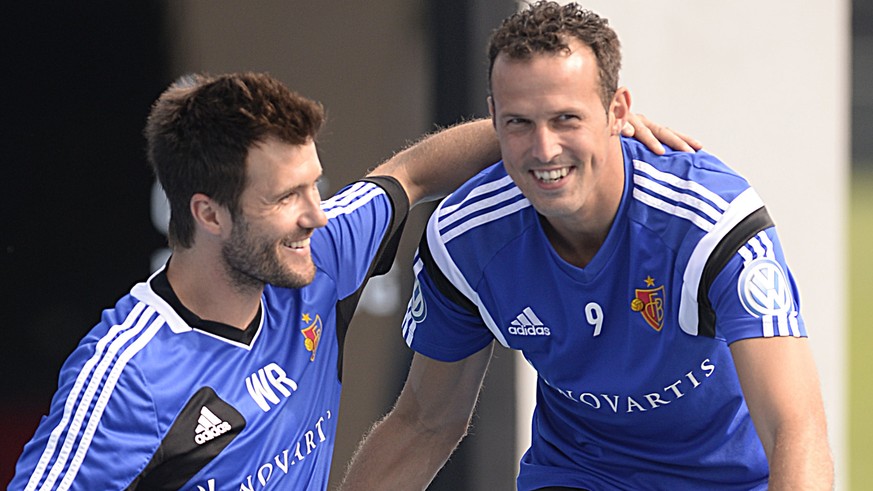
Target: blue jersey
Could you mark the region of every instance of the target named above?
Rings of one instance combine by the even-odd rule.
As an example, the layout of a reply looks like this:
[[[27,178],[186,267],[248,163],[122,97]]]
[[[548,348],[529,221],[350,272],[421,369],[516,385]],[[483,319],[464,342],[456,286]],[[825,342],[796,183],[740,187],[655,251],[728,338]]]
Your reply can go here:
[[[622,139],[625,171],[623,198],[605,242],[588,265],[578,268],[560,258],[544,234],[541,219],[499,163],[479,174],[440,204],[429,221],[414,263],[416,281],[403,326],[404,338],[415,351],[438,360],[455,361],[479,351],[493,341],[520,352],[538,373],[536,409],[532,421],[532,442],[521,463],[517,486],[522,491],[551,485],[592,489],[765,489],[768,478],[767,461],[749,415],[728,346],[741,338],[807,335],[798,310],[798,296],[772,223],[758,196],[745,180],[706,152],[655,155],[635,140]]]
[[[51,408],[21,456],[10,489],[57,490],[185,489],[198,491],[287,489],[327,489],[340,402],[342,341],[366,279],[390,268],[409,205],[403,187],[391,178],[371,178],[348,187],[321,205],[329,218],[327,226],[316,231],[310,243],[317,271],[313,283],[301,289],[265,287],[258,317],[245,331],[200,319],[179,302],[162,271],[136,286],[111,309],[104,312],[100,322],[82,341],[63,366]]]

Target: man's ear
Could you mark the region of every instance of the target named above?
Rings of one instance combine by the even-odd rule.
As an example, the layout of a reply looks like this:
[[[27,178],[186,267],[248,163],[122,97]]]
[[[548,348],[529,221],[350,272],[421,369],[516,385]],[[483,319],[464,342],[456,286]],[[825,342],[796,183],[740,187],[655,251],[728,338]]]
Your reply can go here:
[[[610,131],[612,136],[617,136],[621,134],[621,130],[627,122],[631,104],[631,97],[629,91],[626,87],[619,87],[614,94],[610,105],[608,113],[610,121]]]
[[[190,204],[190,210],[197,228],[202,230],[207,233],[213,235],[220,236],[225,229],[229,232],[231,226],[229,213],[224,206],[220,205],[210,197],[202,193],[196,193],[191,197]]]
[[[494,102],[493,97],[489,95],[487,98],[487,102],[489,110],[489,113],[491,117],[493,127],[496,129],[496,124],[495,113]]]

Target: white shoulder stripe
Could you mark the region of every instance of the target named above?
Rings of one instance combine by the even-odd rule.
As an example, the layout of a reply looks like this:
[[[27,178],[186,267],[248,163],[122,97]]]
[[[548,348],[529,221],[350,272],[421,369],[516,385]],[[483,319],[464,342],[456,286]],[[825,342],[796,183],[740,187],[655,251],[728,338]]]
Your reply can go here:
[[[762,321],[763,337],[774,337],[775,333],[775,328],[773,322],[775,317],[771,316],[763,316]]]
[[[366,205],[376,197],[386,194],[384,190],[378,186],[371,184],[363,191],[365,192],[349,196],[333,203],[337,206],[325,208],[324,203],[322,207],[328,219],[342,215],[349,214],[353,212],[361,207]]]
[[[445,276],[459,291],[476,305],[483,321],[495,337],[504,347],[508,347],[508,343],[485,306],[478,294],[469,284],[457,265],[452,259],[447,251],[443,237],[437,237],[435,227],[428,226],[426,230],[428,243],[430,247],[431,255],[439,268]],[[467,227],[471,228],[477,225],[471,225],[471,221],[458,228]],[[510,207],[505,207],[490,214],[505,210]],[[526,199],[513,204],[527,203]],[[455,233],[456,229],[449,233]],[[455,236],[462,232],[456,232]],[[503,213],[508,215],[510,212]]]
[[[469,230],[479,226],[512,214],[520,210],[530,206],[529,201],[525,198],[498,209],[469,220],[447,232],[441,235],[441,239],[446,243],[458,236]]]
[[[703,186],[698,182],[681,179],[677,176],[657,170],[652,165],[642,161],[634,160],[633,163],[635,169],[656,179],[667,183],[675,187],[691,191],[705,198],[713,203],[722,210],[726,210],[730,204],[718,195]]]
[[[738,251],[742,258],[744,263],[747,263],[757,258],[768,257],[773,258],[773,243],[764,231],[761,231],[747,241]]]
[[[738,252],[743,259],[743,262],[746,263],[751,261],[755,258],[753,254],[746,245],[743,245],[738,251]]]
[[[634,188],[632,196],[640,202],[669,214],[685,219],[691,222],[699,228],[707,232],[712,231],[713,224],[693,211],[675,205],[662,200],[643,192],[636,188]]]
[[[774,337],[778,336],[785,337],[800,337],[800,332],[798,324],[796,311],[790,311],[792,312],[775,315],[765,316],[761,317],[763,330],[762,333],[764,337]]]
[[[99,360],[108,341],[114,338],[117,332],[127,329],[138,319],[146,305],[140,302],[132,310],[122,324],[111,327],[106,336],[97,343],[94,355],[83,366],[66,400],[61,420],[51,433],[44,450],[24,491],[31,491],[35,490],[45,471],[48,463],[54,454],[60,436],[68,424],[79,395],[94,366]]]
[[[459,203],[449,206],[444,207],[440,212],[439,217],[448,215],[454,212],[458,208],[462,207],[470,201],[480,196],[494,191],[510,184],[512,181],[511,177],[507,175],[501,179],[484,184],[475,188]]]
[[[636,186],[647,189],[670,200],[684,204],[690,208],[699,210],[714,221],[718,220],[723,212],[717,210],[711,205],[702,200],[691,195],[680,193],[652,180],[639,175],[634,175],[633,181]]]
[[[351,202],[359,197],[362,192],[362,188],[377,187],[373,184],[365,181],[360,181],[353,184],[352,186],[338,194],[333,196],[328,199],[323,201],[321,205],[324,211],[337,207],[347,206]]]
[[[130,359],[136,354],[149,342],[165,322],[158,316],[148,327],[143,335],[139,337],[125,349],[113,367],[98,398],[92,414],[89,419],[77,451],[63,480],[57,491],[67,491],[71,486],[75,477],[79,470],[90,445],[106,406],[120,376]]]
[[[140,301],[131,311],[123,323],[110,328],[107,333],[96,345],[94,354],[83,366],[65,402],[63,415],[58,425],[52,430],[45,448],[25,490],[32,491],[36,489],[57,449],[61,437],[66,431],[66,437],[62,443],[55,463],[46,477],[46,481],[40,489],[51,489],[66,466],[90,406],[100,386],[103,376],[119,350],[128,340],[140,333],[156,312]],[[69,487],[79,468],[90,443],[90,439],[86,442],[80,442],[73,461],[61,485]],[[99,397],[107,401],[114,388],[114,382],[107,381]],[[99,422],[99,414],[93,423],[89,421],[88,425],[93,426],[92,433]],[[157,325],[156,329],[164,324],[159,316],[152,326]],[[119,373],[124,368],[124,364],[115,366]]]
[[[709,257],[720,241],[738,224],[749,215],[762,207],[763,203],[753,188],[748,188],[732,201],[720,220],[712,227],[696,245],[689,259],[684,273],[680,301],[679,323],[684,332],[693,335],[698,335],[698,307],[697,295],[704,268]]]
[[[772,242],[769,237],[764,231],[760,231],[756,236],[762,245],[765,251],[766,257],[773,257],[773,249],[774,247]]]
[[[753,253],[754,253],[754,257],[759,258],[767,256],[767,252],[757,236],[750,239],[747,243],[747,247],[750,247]]]
[[[798,313],[794,310],[789,317],[789,323],[791,328],[792,336],[796,337],[800,337],[800,329],[798,323],[798,318],[797,320]]]
[[[519,189],[514,187],[488,199],[482,200],[468,205],[459,210],[455,213],[451,214],[439,213],[439,224],[441,230],[455,222],[463,219],[472,214],[484,209],[498,204],[504,201],[509,201],[520,194]]]

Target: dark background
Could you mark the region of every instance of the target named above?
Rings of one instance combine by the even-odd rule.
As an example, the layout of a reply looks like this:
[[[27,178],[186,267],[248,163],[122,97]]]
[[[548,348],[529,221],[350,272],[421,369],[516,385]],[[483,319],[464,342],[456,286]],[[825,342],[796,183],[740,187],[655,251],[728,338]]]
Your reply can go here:
[[[0,360],[0,484],[11,479],[14,462],[47,407],[56,385],[60,365],[80,339],[99,319],[99,314],[148,272],[150,253],[164,245],[164,237],[149,224],[151,173],[146,163],[141,130],[151,103],[168,82],[160,2],[39,3],[15,2],[4,6],[0,27],[3,67],[2,115],[3,221],[0,243],[0,277],[2,281],[2,349]]]

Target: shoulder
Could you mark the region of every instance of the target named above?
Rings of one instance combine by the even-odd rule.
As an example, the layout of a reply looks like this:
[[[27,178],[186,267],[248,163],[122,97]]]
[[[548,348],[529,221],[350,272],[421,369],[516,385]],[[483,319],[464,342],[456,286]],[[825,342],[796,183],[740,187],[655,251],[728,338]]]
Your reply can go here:
[[[462,256],[484,262],[499,248],[509,244],[536,224],[536,213],[499,162],[473,178],[440,203],[428,222],[426,234],[428,244],[435,255],[438,251],[453,256]]]
[[[693,234],[705,234],[727,223],[733,223],[737,215],[745,216],[764,205],[745,178],[711,154],[702,151],[691,153],[670,151],[661,156],[651,153],[635,140],[623,139],[623,148],[625,152],[626,168],[629,175],[627,189],[630,218],[640,225],[661,234],[675,234],[677,240],[686,240],[685,232]]]
[[[676,273],[682,280],[679,320],[683,330],[690,334],[715,335],[715,318],[707,295],[714,279],[739,249],[754,236],[773,226],[762,200],[746,180],[716,157],[706,152],[687,153],[669,152],[662,156],[653,155],[633,142],[625,142],[626,166],[630,175],[628,186],[630,190],[629,215],[639,229],[656,235],[660,241],[676,252]]]
[[[329,218],[333,218],[351,213],[375,201],[388,200],[394,207],[408,210],[409,204],[404,190],[397,180],[388,176],[375,176],[351,183],[343,188],[334,195],[322,202],[322,209]]]
[[[661,190],[661,194],[680,193],[717,203],[729,202],[750,186],[746,179],[714,155],[702,150],[693,153],[674,151],[668,148],[664,155],[658,155],[651,152],[637,140],[622,138],[625,159],[629,162],[633,178],[633,188],[653,194]]]

